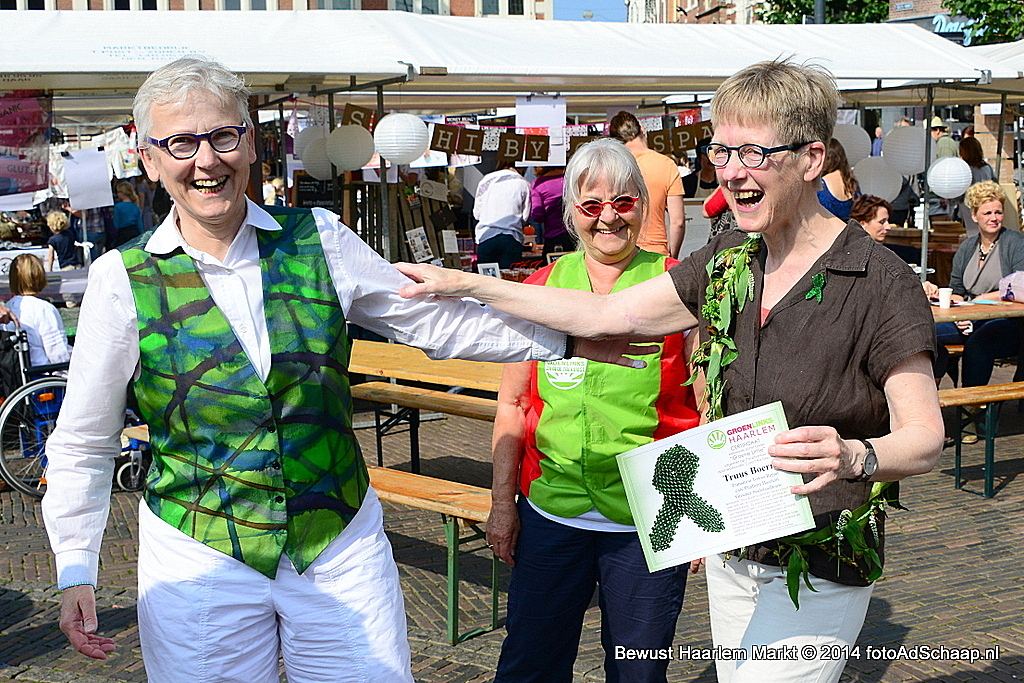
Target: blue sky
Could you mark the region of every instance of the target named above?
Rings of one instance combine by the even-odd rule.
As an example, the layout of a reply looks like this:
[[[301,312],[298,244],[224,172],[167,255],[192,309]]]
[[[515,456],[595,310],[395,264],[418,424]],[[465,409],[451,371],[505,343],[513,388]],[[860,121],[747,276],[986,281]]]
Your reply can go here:
[[[626,21],[626,7],[623,0],[553,0],[554,10],[554,18],[561,20],[583,20],[582,16],[584,11],[589,10],[593,12],[593,21]]]

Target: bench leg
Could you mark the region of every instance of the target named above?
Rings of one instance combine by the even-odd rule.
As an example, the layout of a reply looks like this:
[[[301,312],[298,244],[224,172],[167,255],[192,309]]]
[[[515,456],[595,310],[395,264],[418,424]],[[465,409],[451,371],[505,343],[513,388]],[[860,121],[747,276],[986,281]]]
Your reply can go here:
[[[408,420],[410,431],[411,471],[416,474],[420,473],[419,427],[420,423],[420,411],[417,409],[411,409]]]
[[[956,489],[962,489],[963,483],[961,473],[962,439],[964,427],[964,420],[965,412],[962,407],[957,407],[956,412],[956,418],[957,428],[955,442],[954,477]]]
[[[458,519],[447,515],[441,515],[444,523],[447,548],[447,636],[450,644],[455,645],[460,641],[459,634],[459,540]]]
[[[375,407],[374,409],[375,427],[375,436],[376,446],[377,464],[379,467],[383,467],[383,455],[382,451],[383,445],[382,443],[383,439],[381,420],[381,412],[379,408]]]
[[[492,563],[491,572],[491,586],[492,608],[491,623],[490,630],[494,632],[498,627],[499,601],[498,586],[499,558],[491,552],[491,559]]]
[[[993,497],[994,461],[994,448],[998,419],[998,409],[1001,404],[996,404],[990,403],[986,410],[985,428],[986,432],[984,476],[984,497],[989,498]]]

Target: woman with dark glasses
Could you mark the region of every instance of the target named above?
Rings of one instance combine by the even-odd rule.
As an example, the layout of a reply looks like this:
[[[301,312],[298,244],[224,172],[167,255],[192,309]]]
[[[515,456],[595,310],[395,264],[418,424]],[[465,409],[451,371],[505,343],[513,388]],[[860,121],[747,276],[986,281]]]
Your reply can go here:
[[[667,662],[615,659],[614,646],[670,649],[686,583],[685,567],[648,573],[614,456],[640,445],[695,426],[699,421],[692,390],[681,385],[688,377],[684,334],[672,334],[643,371],[591,362],[581,358],[510,365],[504,370],[493,437],[492,507],[486,534],[495,554],[513,567],[508,600],[507,630],[495,681],[571,681],[585,612],[598,588],[606,672],[608,681],[665,681]],[[526,281],[533,284],[608,294],[662,274],[677,262],[662,255],[640,250],[636,245],[647,207],[647,191],[635,158],[620,142],[606,138],[583,146],[575,153],[565,172],[563,215],[566,227],[579,239],[580,249],[557,260]]]

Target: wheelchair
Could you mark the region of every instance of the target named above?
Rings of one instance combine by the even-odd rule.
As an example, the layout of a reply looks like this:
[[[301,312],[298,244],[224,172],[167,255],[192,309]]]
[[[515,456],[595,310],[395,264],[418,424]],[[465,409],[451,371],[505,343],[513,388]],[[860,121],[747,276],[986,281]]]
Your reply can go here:
[[[27,334],[15,323],[15,329],[0,331],[0,419],[0,476],[14,489],[28,496],[41,498],[46,490],[46,441],[55,428],[58,415],[65,396],[67,363],[31,366]],[[149,460],[148,444],[122,435],[121,452],[115,462],[114,483],[123,490],[141,490]],[[126,413],[126,426],[141,423],[129,409]]]

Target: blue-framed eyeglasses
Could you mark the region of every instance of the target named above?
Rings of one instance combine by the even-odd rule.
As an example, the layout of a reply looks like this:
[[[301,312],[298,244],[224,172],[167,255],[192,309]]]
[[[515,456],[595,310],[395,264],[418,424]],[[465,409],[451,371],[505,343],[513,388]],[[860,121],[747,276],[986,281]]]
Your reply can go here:
[[[212,148],[219,153],[225,153],[233,151],[238,147],[243,136],[247,132],[247,127],[243,125],[239,126],[229,125],[216,128],[208,132],[199,134],[191,133],[177,133],[161,139],[147,138],[148,143],[164,149],[175,159],[186,160],[196,155],[202,140],[207,140]]]
[[[742,165],[748,168],[759,168],[771,154],[784,151],[795,151],[811,143],[804,142],[768,147],[750,143],[737,146],[729,146],[719,143],[712,142],[706,146],[705,154],[710,163],[717,168],[722,168],[727,165],[732,154],[735,150]]]

